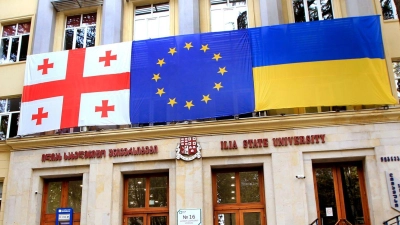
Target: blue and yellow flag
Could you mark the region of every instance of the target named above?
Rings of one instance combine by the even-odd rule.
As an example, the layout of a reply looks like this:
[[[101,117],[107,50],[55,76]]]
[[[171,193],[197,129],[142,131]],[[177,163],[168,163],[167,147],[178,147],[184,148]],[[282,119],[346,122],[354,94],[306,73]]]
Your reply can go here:
[[[387,68],[384,55],[379,16],[367,16],[315,22],[290,24],[250,29],[248,30],[251,38],[256,111],[271,109],[318,106],[353,105],[395,104],[396,100],[392,95],[388,78]]]
[[[172,121],[179,121],[218,117],[254,112],[254,92],[251,61],[250,42],[247,30],[225,32],[187,35],[140,41],[134,41],[132,45],[131,76],[130,111],[131,123],[146,123]]]

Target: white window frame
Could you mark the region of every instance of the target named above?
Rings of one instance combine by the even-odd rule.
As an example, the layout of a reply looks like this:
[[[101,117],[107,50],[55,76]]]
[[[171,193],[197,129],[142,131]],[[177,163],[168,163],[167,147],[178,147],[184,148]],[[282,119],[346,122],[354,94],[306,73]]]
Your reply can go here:
[[[9,103],[9,99],[2,99],[0,100],[5,100],[5,110],[4,112],[0,112],[0,124],[2,120],[2,117],[7,117],[8,115],[7,132],[6,134],[0,133],[0,140],[4,140],[9,138],[10,134],[11,125],[11,121],[13,114],[17,114],[21,112],[19,111],[13,111],[7,112],[7,110]],[[0,125],[1,127],[1,123]],[[1,129],[0,131],[1,133]]]
[[[303,2],[304,9],[306,22],[310,22],[310,18],[309,11],[308,7],[307,0],[302,0]],[[322,15],[321,4],[321,0],[316,0],[316,3],[318,11],[318,17],[319,21],[325,20]],[[333,18],[336,18],[335,13],[333,0],[331,0],[331,2]],[[292,5],[293,3],[293,1],[295,0],[292,0]],[[293,11],[293,14],[295,17],[294,13]]]
[[[224,3],[218,4],[211,4],[212,3],[211,1],[213,0],[208,0],[210,1],[210,28],[211,32],[225,31],[232,30],[237,30],[238,28],[237,20],[233,21],[232,28],[234,29],[225,29],[226,25],[225,23],[223,26],[225,28],[221,29],[212,29],[216,26],[213,26],[213,19],[212,17],[213,11],[223,11],[224,14],[224,16],[226,11],[230,11],[232,10],[237,12],[242,11],[239,9],[244,9],[246,10],[242,10],[247,12],[247,25],[249,22],[249,17],[248,0],[245,0],[245,5],[232,5],[235,3],[231,3],[230,0],[227,0],[227,2],[225,5]]]
[[[153,38],[157,38],[170,36],[170,31],[171,27],[170,22],[170,6],[171,8],[170,2],[166,2],[164,3],[168,3],[169,7],[168,11],[156,12],[153,11],[154,5],[159,5],[157,4],[152,4],[146,5],[144,6],[149,6],[151,12],[147,14],[137,15],[136,14],[136,7],[134,10],[134,34],[133,33],[134,40],[144,40]],[[144,37],[139,37],[138,39],[138,35],[134,35],[144,31],[138,30],[137,29],[137,24],[136,26],[137,21],[142,21],[140,20],[145,20],[146,24],[146,36]],[[149,27],[149,21],[152,21],[150,20],[155,20],[158,24],[158,31],[157,29],[158,34],[156,36],[150,37],[148,30],[152,27]],[[168,34],[160,34],[160,23],[161,17],[167,17],[168,25]]]
[[[21,23],[15,23],[16,29],[16,34],[12,36],[4,37],[1,36],[0,41],[0,50],[2,50],[2,46],[1,46],[3,38],[4,39],[8,39],[9,41],[6,59],[0,58],[0,64],[7,63],[15,63],[13,62],[15,61],[10,61],[11,51],[12,43],[12,39],[15,38],[19,38],[18,48],[17,53],[16,61],[15,62],[19,62],[20,53],[21,49],[22,37],[25,36],[29,36],[30,34],[31,33],[18,34],[18,25]],[[1,32],[2,35],[4,28],[4,26],[3,25]],[[15,24],[11,24],[9,25],[13,25]],[[28,22],[23,22],[26,23]],[[9,26],[8,24],[7,26]]]
[[[94,24],[88,25],[82,24],[83,20],[83,15],[89,14],[93,14],[91,13],[84,13],[80,14],[80,25],[79,27],[75,27],[67,28],[67,18],[70,16],[66,16],[66,18],[64,26],[64,38],[63,50],[67,50],[65,48],[65,39],[67,30],[73,30],[73,34],[72,49],[76,49],[76,45],[77,29],[84,29],[84,33],[83,48],[86,48],[87,32],[88,28],[91,27],[96,27],[97,25],[97,12],[93,12],[96,13],[96,23]],[[72,16],[77,16],[75,15],[69,15]],[[96,32],[97,34],[97,30],[96,28]]]

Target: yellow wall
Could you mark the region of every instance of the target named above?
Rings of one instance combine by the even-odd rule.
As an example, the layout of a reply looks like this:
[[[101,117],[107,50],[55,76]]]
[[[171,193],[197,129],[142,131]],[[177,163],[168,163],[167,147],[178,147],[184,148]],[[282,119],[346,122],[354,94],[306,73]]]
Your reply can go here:
[[[22,0],[15,4],[15,1],[4,0],[0,0],[1,7],[0,8],[0,30],[2,30],[2,26],[18,22],[31,21],[31,28],[28,53],[29,55],[31,52],[32,46],[31,46],[33,34],[34,22],[34,16],[36,12],[37,5],[37,1],[27,0]],[[0,98],[14,97],[14,96],[22,94],[22,89],[24,76],[25,62],[20,63],[4,64],[0,64]]]

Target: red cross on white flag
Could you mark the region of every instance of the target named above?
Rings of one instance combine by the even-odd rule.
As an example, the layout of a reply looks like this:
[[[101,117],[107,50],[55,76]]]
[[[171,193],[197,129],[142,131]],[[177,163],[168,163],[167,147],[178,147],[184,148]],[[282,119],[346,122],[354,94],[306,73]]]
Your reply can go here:
[[[21,114],[18,134],[22,135],[53,130],[80,126],[107,125],[130,124],[129,113],[129,101],[131,42],[127,42],[82,49],[49,53],[29,56],[26,63],[25,82],[23,92],[21,108]]]

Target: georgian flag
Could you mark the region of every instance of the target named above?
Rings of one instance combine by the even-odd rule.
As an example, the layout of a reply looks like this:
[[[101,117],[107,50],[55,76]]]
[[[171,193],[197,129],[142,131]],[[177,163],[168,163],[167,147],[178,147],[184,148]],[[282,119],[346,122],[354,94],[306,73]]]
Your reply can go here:
[[[131,42],[108,45],[104,45],[96,47],[49,53],[28,56],[26,67],[18,135],[24,135],[58,129],[82,126],[130,124],[129,109],[130,70],[131,52]]]

